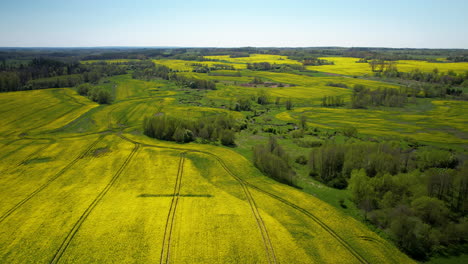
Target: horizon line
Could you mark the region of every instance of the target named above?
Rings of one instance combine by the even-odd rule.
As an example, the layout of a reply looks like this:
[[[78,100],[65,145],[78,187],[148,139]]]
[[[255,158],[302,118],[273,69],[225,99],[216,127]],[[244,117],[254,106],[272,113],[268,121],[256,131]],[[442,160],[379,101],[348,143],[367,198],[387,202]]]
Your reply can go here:
[[[293,49],[300,48],[344,48],[351,49],[355,48],[380,49],[411,49],[415,50],[419,49],[430,50],[468,50],[468,48],[428,48],[420,47],[416,48],[406,47],[389,47],[367,46],[119,46],[114,46],[0,46],[0,49],[94,49],[126,48],[150,48],[161,49],[168,48],[172,49],[183,48],[191,49],[202,48],[227,49],[242,48],[289,48]]]

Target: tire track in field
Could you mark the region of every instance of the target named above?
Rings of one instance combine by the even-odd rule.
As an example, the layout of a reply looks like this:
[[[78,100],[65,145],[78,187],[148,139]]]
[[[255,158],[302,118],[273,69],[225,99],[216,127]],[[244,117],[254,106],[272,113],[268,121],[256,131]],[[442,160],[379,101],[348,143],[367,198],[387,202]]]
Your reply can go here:
[[[112,187],[138,151],[141,145],[142,144],[136,143],[133,149],[129,155],[125,160],[116,173],[105,187],[92,202],[86,209],[72,228],[68,233],[66,237],[54,255],[50,263],[58,263],[71,242],[83,223],[97,205],[103,198]]]
[[[78,106],[69,110],[62,114],[50,121],[42,124],[41,125],[30,128],[20,133],[22,134],[26,134],[33,130],[46,126],[67,115],[72,112],[80,109],[83,106]],[[5,136],[9,136],[19,132],[20,131],[14,131],[10,133],[5,135]]]
[[[288,206],[293,208],[301,212],[307,216],[315,222],[334,238],[343,246],[355,257],[362,263],[369,263],[363,256],[351,247],[351,245],[342,238],[326,224],[316,216],[305,209],[276,195],[266,191],[250,183],[243,181],[249,186],[254,189],[271,197],[276,200],[281,202]]]
[[[46,126],[67,115],[75,111],[80,109],[85,106],[87,105],[81,102],[80,102],[74,97],[70,95],[69,95],[65,92],[63,92],[62,95],[68,97],[72,99],[76,105],[70,107],[73,107],[69,110],[50,121],[35,127],[30,128],[23,132],[22,133],[26,134],[33,130]],[[66,103],[66,102],[67,101],[63,100],[61,102],[45,108],[37,110],[39,111],[43,111],[47,109],[61,104]],[[37,113],[37,111],[33,113],[16,120],[7,124],[8,125],[12,123],[16,122]],[[17,133],[16,131],[11,132],[13,133],[6,134],[6,136],[8,136]],[[54,92],[54,95],[57,96],[57,93]],[[61,98],[55,97],[60,100]]]
[[[14,111],[18,111],[19,108],[23,108],[20,106],[19,106],[11,108],[11,106],[13,106],[16,104],[13,102],[12,101],[11,105],[2,105],[2,107],[5,107],[9,110],[7,110],[0,112],[0,115],[3,115],[10,112]],[[27,106],[31,108],[39,104],[39,105],[44,102],[41,101],[37,101],[33,103]]]
[[[160,264],[166,263],[166,264],[170,262],[170,249],[172,238],[172,233],[174,229],[175,219],[176,212],[179,199],[179,197],[183,172],[183,168],[185,160],[185,151],[180,154],[179,164],[172,198],[171,203],[166,222],[160,257]]]
[[[13,123],[20,121],[29,117],[37,114],[38,112],[48,110],[46,109],[52,108],[58,105],[62,104],[62,102],[55,104],[39,109],[38,109],[31,113],[25,115],[19,118],[13,120],[5,124],[3,124],[3,126],[7,126]]]
[[[261,232],[267,255],[269,263],[278,263],[272,243],[267,229],[263,220],[253,197],[245,182],[241,178],[234,174],[218,156],[211,154],[211,156],[215,158],[227,173],[231,175],[242,187],[255,217],[259,228]]]
[[[34,143],[32,142],[25,144],[15,149],[10,151],[3,155],[0,159],[3,159],[24,148],[29,146],[30,145]],[[18,141],[19,141],[24,139],[15,139],[17,140],[13,140],[4,145],[4,147],[6,147]]]
[[[249,187],[267,195],[302,213],[315,222],[321,227],[335,239],[361,263],[369,264],[369,262],[358,252],[346,241],[342,238],[331,228],[325,223],[316,216],[310,212],[303,208],[291,202],[276,195],[266,191],[242,179],[236,175],[232,172],[221,158],[214,154],[206,151],[172,147],[161,146],[149,144],[144,144],[144,146],[167,149],[184,150],[189,152],[202,153],[212,157],[216,159],[226,171],[245,187]],[[119,136],[125,140],[135,143],[139,143],[126,137],[120,134]]]
[[[6,167],[5,169],[0,172],[0,174],[2,174],[11,170],[14,168],[24,165],[25,161],[26,162],[36,155],[41,152],[45,149],[55,142],[55,140],[51,139],[49,139],[49,142],[44,144],[45,145],[41,147],[23,159],[19,162],[15,164],[11,164],[11,165]],[[24,146],[23,148],[30,145],[34,143],[33,141],[32,143]],[[15,152],[19,150],[20,148],[16,150],[15,151]],[[13,154],[12,153],[11,151],[9,155]]]
[[[179,148],[163,147],[154,145],[150,145],[144,144],[144,146],[160,148],[172,149],[181,150],[188,152],[197,152],[207,154],[213,157],[219,161],[221,165],[226,171],[230,175],[240,184],[243,190],[247,200],[250,206],[256,221],[261,234],[267,257],[269,263],[278,263],[275,253],[268,231],[259,211],[254,199],[252,195],[248,189],[246,185],[238,176],[233,173],[229,169],[221,159],[217,156],[208,152],[196,150],[187,149]],[[162,248],[160,263],[169,263],[169,259],[167,257],[165,262],[163,257],[164,244],[165,239],[163,242],[163,250]],[[127,138],[120,134],[119,136],[125,140],[129,141],[135,144],[137,142]],[[169,256],[169,253],[166,254]],[[180,166],[179,169],[180,172]],[[166,226],[167,229],[167,223]]]
[[[77,163],[79,159],[83,158],[96,144],[104,138],[104,136],[100,136],[98,139],[91,144],[87,148],[68,164],[57,173],[45,183],[38,188],[21,201],[11,208],[0,217],[0,223],[2,222],[9,216],[24,204],[32,198],[37,194],[43,190],[48,186],[54,181],[62,175],[76,163]]]

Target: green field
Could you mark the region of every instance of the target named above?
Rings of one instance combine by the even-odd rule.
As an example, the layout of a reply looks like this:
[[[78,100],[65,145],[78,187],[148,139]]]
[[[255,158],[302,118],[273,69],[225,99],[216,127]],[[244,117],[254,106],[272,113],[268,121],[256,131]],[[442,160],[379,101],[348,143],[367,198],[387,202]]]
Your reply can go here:
[[[250,57],[208,56],[202,64],[229,64],[242,71],[242,77],[211,75],[191,72],[193,61],[173,60],[154,60],[154,62],[182,72],[178,74],[217,82],[217,90],[204,91],[182,88],[170,81],[159,79],[145,81],[132,78],[130,74],[109,77],[98,85],[112,94],[113,102],[109,105],[99,105],[67,88],[0,93],[0,142],[2,151],[0,161],[0,263],[313,263],[414,263],[385,237],[374,232],[360,219],[357,207],[339,208],[335,194],[350,204],[348,191],[333,190],[314,180],[301,180],[302,190],[280,183],[262,174],[250,161],[252,142],[267,140],[267,132],[244,138],[239,134],[239,149],[197,142],[181,144],[153,139],[142,134],[143,118],[160,113],[189,119],[226,114],[242,121],[250,112],[229,111],[229,104],[238,98],[255,96],[260,91],[266,91],[271,102],[290,99],[296,106],[291,110],[272,105],[248,129],[263,129],[261,122],[283,126],[306,116],[308,127],[334,131],[349,125],[356,127],[360,134],[373,137],[409,138],[429,144],[446,144],[463,148],[468,144],[467,105],[465,101],[421,99],[403,108],[352,109],[344,107],[330,108],[320,107],[322,96],[341,96],[349,103],[353,85],[362,84],[371,88],[400,88],[395,84],[344,76],[301,75],[293,73],[257,71],[246,70],[246,63],[261,62],[296,64],[300,63],[284,56],[256,54]],[[307,67],[318,71],[348,75],[363,75],[370,72],[368,65],[355,63],[355,58],[326,58],[335,61],[335,65]],[[255,87],[247,84],[255,77],[271,82],[289,85],[285,87]],[[397,64],[404,71],[416,66],[430,71],[436,65],[408,61]],[[327,86],[330,82],[346,84],[349,88]],[[459,71],[468,69],[465,64],[458,64],[452,70]],[[440,70],[452,69],[449,63],[441,63]],[[284,138],[285,144],[292,144],[289,138]]]

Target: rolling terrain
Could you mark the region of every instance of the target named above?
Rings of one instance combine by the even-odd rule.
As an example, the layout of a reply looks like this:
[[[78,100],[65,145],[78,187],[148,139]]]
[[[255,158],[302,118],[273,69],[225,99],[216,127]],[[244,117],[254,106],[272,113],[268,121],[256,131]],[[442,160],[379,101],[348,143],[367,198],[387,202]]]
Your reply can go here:
[[[228,107],[234,98],[254,96],[261,89],[268,89],[269,96],[293,100],[295,108],[290,110],[272,107],[266,115],[270,123],[297,122],[302,114],[308,116],[308,126],[329,129],[350,125],[357,127],[361,133],[371,136],[407,137],[430,143],[467,146],[468,130],[466,116],[466,101],[426,100],[409,110],[393,110],[322,108],[320,102],[323,96],[342,96],[347,103],[352,93],[351,89],[327,86],[330,81],[349,85],[362,84],[370,87],[397,88],[397,84],[346,76],[367,73],[368,69],[354,68],[348,65],[348,58],[336,58],[336,65],[312,66],[314,70],[338,74],[309,76],[279,72],[247,71],[246,63],[264,62],[292,64],[299,62],[275,55],[255,55],[248,58],[230,58],[226,56],[208,56],[210,64],[222,63],[231,65],[243,72],[241,77],[218,76],[192,72],[191,62],[180,60],[157,60],[153,62],[181,71],[180,75],[209,80],[217,80],[217,89],[208,91],[183,89],[166,80],[136,80],[128,74],[109,77],[109,83],[100,84],[114,95],[114,102],[109,105],[100,105],[77,94],[72,88],[62,88],[0,93],[0,144],[2,151],[0,155],[0,263],[411,263],[415,262],[390,243],[354,217],[310,193],[275,181],[262,174],[242,152],[228,147],[194,143],[181,144],[153,139],[142,134],[143,118],[163,111],[167,115],[195,118],[221,114],[231,114],[237,119],[244,119],[247,113],[230,111]],[[267,88],[241,85],[255,77],[292,86]],[[413,62],[400,63],[411,67]],[[438,119],[442,114],[448,118]]]

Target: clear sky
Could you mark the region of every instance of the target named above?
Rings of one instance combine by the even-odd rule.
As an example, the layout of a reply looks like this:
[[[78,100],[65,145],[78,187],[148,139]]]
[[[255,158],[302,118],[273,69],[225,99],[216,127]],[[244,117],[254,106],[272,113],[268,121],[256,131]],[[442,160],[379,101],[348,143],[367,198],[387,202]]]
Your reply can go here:
[[[215,0],[136,0],[130,1],[108,0],[0,0],[0,47],[67,47],[126,46],[174,46],[197,47],[228,47],[251,46],[301,47],[314,46],[440,48],[468,48],[468,0],[390,0],[318,0],[235,0],[231,1]]]

